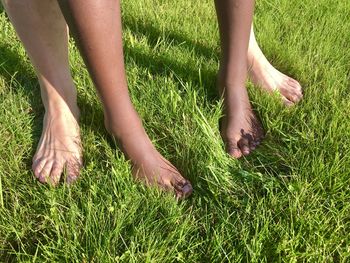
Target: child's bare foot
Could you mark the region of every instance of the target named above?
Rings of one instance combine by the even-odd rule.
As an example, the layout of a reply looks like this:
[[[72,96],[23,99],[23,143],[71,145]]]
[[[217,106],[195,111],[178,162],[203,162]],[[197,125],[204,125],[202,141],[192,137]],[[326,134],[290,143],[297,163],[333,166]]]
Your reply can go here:
[[[302,92],[302,88],[298,81],[282,73],[272,66],[263,53],[260,48],[255,38],[254,31],[251,29],[251,33],[248,51],[248,59],[249,77],[255,86],[259,86],[265,90],[271,92],[278,91],[280,94],[284,103],[288,106],[290,106],[300,101],[303,96]]]
[[[242,157],[242,155],[248,155],[259,145],[264,136],[264,133],[260,123],[254,114],[250,104],[248,95],[245,87],[231,87],[225,86],[224,99],[225,108],[224,111],[224,116],[222,119],[220,130],[221,135],[225,144],[227,153],[233,157],[238,158]]]
[[[164,190],[174,192],[177,199],[183,199],[191,195],[192,191],[191,183],[183,177],[177,169],[156,150],[149,138],[145,132],[140,120],[136,113],[132,110],[130,110],[130,116],[125,116],[127,123],[121,127],[113,123],[113,121],[107,121],[105,122],[107,130],[118,140],[121,149],[130,160],[132,164],[132,171],[134,178],[148,184],[157,186]]]
[[[78,178],[80,170],[82,166],[82,152],[79,127],[77,119],[79,114],[78,110],[73,114],[70,110],[62,108],[52,111],[47,111],[45,114],[43,124],[43,129],[40,141],[38,145],[36,153],[33,159],[33,163],[32,167],[35,175],[41,183],[49,183],[53,185],[57,185],[60,179],[64,169],[66,169],[67,175],[67,182],[70,183],[74,181]]]

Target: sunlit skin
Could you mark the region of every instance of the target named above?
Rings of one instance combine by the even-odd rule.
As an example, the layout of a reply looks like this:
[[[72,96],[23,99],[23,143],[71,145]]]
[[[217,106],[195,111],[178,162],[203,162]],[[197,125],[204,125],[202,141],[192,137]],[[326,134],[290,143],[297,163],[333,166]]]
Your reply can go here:
[[[35,69],[40,84],[42,100],[45,108],[45,114],[43,122],[43,129],[40,141],[33,159],[33,163],[32,167],[35,175],[41,183],[50,183],[56,185],[60,180],[63,170],[66,169],[67,173],[67,181],[72,182],[78,178],[80,169],[82,165],[82,152],[79,127],[78,123],[79,119],[79,111],[76,100],[76,90],[70,73],[68,61],[68,31],[66,23],[55,1],[49,0],[42,1],[38,0],[35,1],[31,0],[26,1],[16,0],[4,0],[3,4],[26,50]]]
[[[137,179],[175,193],[176,197],[180,199],[187,197],[192,193],[191,183],[181,175],[177,169],[157,151],[144,130],[142,123],[131,102],[128,90],[123,58],[120,4],[118,0],[97,1],[93,0],[26,0],[3,0],[4,6],[34,66],[40,85],[45,112],[42,135],[33,159],[33,172],[40,182],[57,185],[66,169],[68,183],[74,182],[79,177],[82,165],[82,149],[79,126],[79,109],[77,105],[77,93],[69,70],[68,53],[68,25],[77,43],[103,104],[106,129],[119,143],[121,149],[131,162],[133,175]],[[224,100],[224,114],[220,130],[228,153],[235,158],[248,154],[258,146],[264,134],[260,124],[251,107],[245,84],[248,77],[257,85],[270,92],[278,89],[284,102],[289,106],[302,98],[300,83],[274,69],[263,54],[256,42],[252,27],[254,0],[215,0],[219,24],[222,50],[221,62],[218,77],[218,89]]]
[[[286,75],[278,70],[272,66],[263,53],[258,44],[255,37],[254,31],[252,26],[251,31],[249,44],[248,51],[248,71],[249,77],[253,84],[264,89],[269,92],[274,92],[276,91],[280,93],[283,103],[288,106],[292,106],[293,105],[301,100],[303,96],[302,92],[302,88],[298,81]]]
[[[35,68],[39,80],[45,112],[42,135],[35,155],[33,159],[33,170],[36,177],[42,182],[57,185],[62,175],[63,170],[67,169],[67,181],[71,182],[78,179],[82,165],[82,153],[78,122],[79,118],[79,111],[76,101],[76,92],[69,69],[68,56],[68,36],[67,23],[74,36],[94,82],[104,107],[105,125],[110,134],[118,140],[122,150],[132,163],[132,171],[135,178],[147,184],[157,185],[161,188],[174,193],[179,200],[186,197],[193,193],[191,183],[183,177],[177,169],[157,151],[151,142],[144,129],[141,121],[130,100],[124,67],[122,44],[120,4],[118,0],[107,0],[103,1],[87,0],[62,1],[50,0],[4,0],[4,6]]]
[[[301,85],[295,80],[285,75],[274,68],[268,61],[262,52],[256,41],[252,26],[252,21],[254,6],[254,0],[216,0],[215,3],[219,25],[221,44],[221,58],[217,84],[220,94],[224,101],[224,111],[220,126],[221,135],[225,144],[227,153],[234,158],[239,158],[252,152],[261,142],[264,136],[264,133],[259,121],[252,109],[249,99],[246,87],[246,81],[248,76],[254,84],[269,92],[278,91],[283,101],[287,105],[291,105],[299,101],[302,97]]]
[[[246,87],[246,83],[248,68],[248,61],[247,57],[254,6],[254,0],[216,0],[215,3],[219,25],[221,44],[221,59],[217,82],[220,94],[224,100],[224,110],[220,128],[221,135],[225,143],[226,150],[233,158],[239,158],[244,155],[248,155],[251,151],[255,149],[262,139],[263,133],[260,124],[251,107]]]

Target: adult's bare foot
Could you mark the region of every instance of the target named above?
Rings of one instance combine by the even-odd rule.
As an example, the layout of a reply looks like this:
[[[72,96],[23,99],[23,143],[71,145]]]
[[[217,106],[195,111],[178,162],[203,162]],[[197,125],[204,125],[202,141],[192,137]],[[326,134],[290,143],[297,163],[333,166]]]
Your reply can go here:
[[[174,192],[177,199],[182,199],[186,198],[191,195],[192,191],[193,191],[191,183],[182,176],[178,170],[155,149],[153,148],[148,151],[143,157],[136,161],[135,159],[133,162],[133,166],[132,171],[134,178],[142,181],[147,184],[152,185],[157,185],[162,189],[166,191]]]
[[[220,132],[226,148],[227,153],[234,158],[238,158],[250,154],[261,142],[264,136],[264,132],[259,121],[253,112],[249,99],[247,91],[245,87],[229,87],[229,85],[222,85],[218,87],[224,99],[224,114],[220,124]]]
[[[157,186],[164,190],[174,193],[177,199],[183,199],[191,195],[193,190],[190,182],[182,176],[178,170],[156,150],[146,133],[135,111],[130,109],[128,116],[125,118],[129,121],[121,127],[112,121],[106,121],[105,124],[108,131],[119,143],[120,148],[131,162],[132,164],[132,173],[135,179],[141,181],[147,185],[152,185]]]
[[[258,86],[269,92],[278,91],[280,94],[284,103],[288,106],[293,105],[301,100],[303,96],[302,92],[302,88],[298,81],[286,75],[279,71],[275,68],[265,59],[260,60],[253,58],[250,62],[249,77],[254,85]]]
[[[288,76],[274,68],[267,59],[261,50],[255,38],[254,32],[252,28],[250,39],[248,51],[248,71],[249,77],[253,84],[260,87],[269,92],[273,92],[278,91],[285,105],[290,106],[300,101],[303,97],[302,88],[298,81]]]
[[[40,141],[38,145],[36,153],[33,158],[33,163],[32,167],[35,175],[41,183],[48,183],[56,186],[59,182],[64,169],[66,169],[67,177],[67,183],[71,183],[77,179],[82,165],[82,151],[79,126],[78,121],[79,115],[78,110],[75,110],[74,114],[68,109],[59,108],[59,109],[52,111],[47,111],[45,114],[43,124],[43,129]]]

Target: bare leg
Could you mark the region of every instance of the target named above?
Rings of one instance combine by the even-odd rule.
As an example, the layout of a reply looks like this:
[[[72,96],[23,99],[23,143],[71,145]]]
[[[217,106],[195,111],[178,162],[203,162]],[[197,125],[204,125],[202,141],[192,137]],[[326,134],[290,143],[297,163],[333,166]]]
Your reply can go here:
[[[82,161],[80,135],[78,124],[79,112],[76,102],[76,91],[70,74],[68,60],[68,35],[67,26],[59,8],[55,0],[4,0],[3,4],[34,66],[41,88],[41,94],[45,110],[42,135],[35,155],[33,159],[33,169],[36,177],[42,182],[49,182],[53,184],[57,184],[65,167],[67,168],[68,181],[74,181],[78,176]]]
[[[254,6],[254,0],[215,0],[216,8],[219,24],[222,50],[220,68],[218,78],[218,84],[219,90],[224,100],[224,116],[221,125],[221,134],[226,146],[227,152],[233,157],[238,158],[249,153],[256,148],[263,136],[263,132],[259,123],[252,110],[245,84],[247,76],[247,53]]]
[[[177,169],[165,159],[155,148],[146,134],[141,121],[132,104],[129,96],[124,66],[122,44],[122,34],[120,8],[119,0],[106,0],[102,1],[90,0],[58,0],[61,9],[76,39],[82,55],[84,59],[104,105],[105,119],[105,125],[108,130],[120,143],[121,148],[133,164],[133,173],[135,177],[144,181],[149,184],[155,184],[163,188],[175,191],[178,198],[182,198],[191,194],[192,190],[191,184],[181,176]]]
[[[302,90],[301,86],[297,81],[282,73],[273,67],[266,58],[260,48],[255,38],[253,27],[252,26],[251,31],[248,52],[248,58],[249,76],[252,82],[256,85],[270,92],[277,91],[280,93],[283,101],[286,105],[292,105],[302,99]]]

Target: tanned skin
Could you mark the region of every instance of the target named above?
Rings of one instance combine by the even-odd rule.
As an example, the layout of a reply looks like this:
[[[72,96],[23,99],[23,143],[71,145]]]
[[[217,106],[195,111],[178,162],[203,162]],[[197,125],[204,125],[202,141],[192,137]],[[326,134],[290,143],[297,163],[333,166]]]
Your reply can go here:
[[[26,50],[35,69],[40,85],[45,112],[42,135],[33,159],[33,172],[40,182],[57,185],[65,168],[69,184],[79,177],[82,164],[82,149],[79,126],[79,109],[77,105],[77,93],[69,70],[68,51],[68,25],[74,37],[104,106],[105,125],[110,134],[119,142],[121,149],[132,163],[134,177],[148,184],[156,185],[164,189],[175,192],[177,198],[184,198],[192,194],[192,186],[169,161],[164,158],[154,147],[144,129],[141,121],[130,100],[124,66],[120,5],[119,0],[105,0],[101,1],[91,0],[3,0],[4,6]],[[221,127],[221,133],[229,154],[236,158],[249,154],[260,142],[263,136],[262,128],[252,110],[245,85],[248,75],[253,83],[268,91],[279,91],[284,102],[288,105],[298,102],[302,97],[301,87],[298,82],[275,69],[268,61],[257,44],[252,27],[254,0],[216,0],[215,4],[219,23],[222,51],[221,62],[218,77],[218,88],[224,100],[224,115]]]

